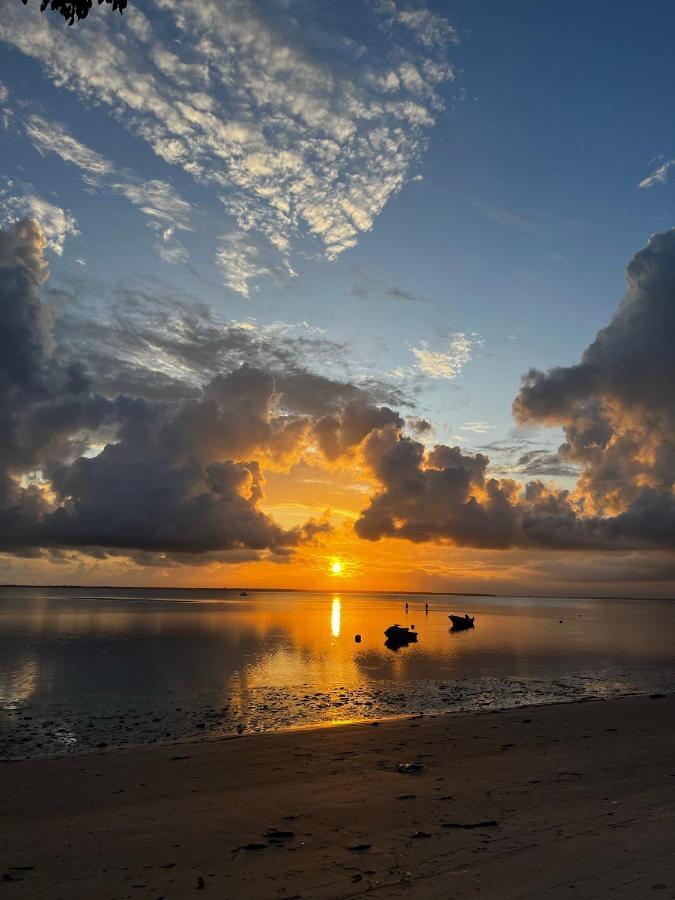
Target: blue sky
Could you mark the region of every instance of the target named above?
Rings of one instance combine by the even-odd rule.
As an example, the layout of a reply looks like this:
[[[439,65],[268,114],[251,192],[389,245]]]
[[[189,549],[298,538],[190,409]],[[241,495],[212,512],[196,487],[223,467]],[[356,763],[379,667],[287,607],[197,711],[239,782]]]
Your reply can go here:
[[[614,313],[625,290],[625,265],[652,234],[672,227],[675,192],[674,5],[658,0],[644,7],[628,2],[574,3],[363,0],[350,2],[211,0],[205,5],[167,0],[132,0],[122,18],[97,8],[85,22],[65,31],[58,17],[15,3],[0,24],[1,220],[6,223],[30,213],[40,220],[49,241],[50,299],[75,340],[78,322],[110,320],[122,295],[165,298],[168,319],[174,300],[252,332],[304,341],[308,369],[361,385],[374,381],[399,396],[401,412],[433,423],[424,441],[460,444],[467,452],[488,448],[493,472],[521,476],[515,460],[525,447],[553,450],[562,442],[559,427],[516,429],[510,410],[524,372],[573,365]]]

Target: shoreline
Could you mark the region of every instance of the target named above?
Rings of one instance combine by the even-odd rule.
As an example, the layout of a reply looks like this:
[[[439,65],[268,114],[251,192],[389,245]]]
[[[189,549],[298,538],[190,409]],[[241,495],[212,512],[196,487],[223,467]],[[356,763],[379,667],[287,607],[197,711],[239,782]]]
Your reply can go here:
[[[83,759],[102,752],[113,753],[124,751],[163,749],[229,741],[260,738],[264,736],[298,734],[320,730],[345,729],[364,726],[377,727],[393,723],[428,719],[474,717],[489,716],[504,713],[578,704],[614,702],[634,698],[651,699],[664,698],[670,695],[654,692],[631,691],[609,697],[587,697],[553,700],[540,703],[529,703],[486,709],[457,709],[415,713],[405,713],[368,718],[361,718],[308,723],[276,728],[229,733],[195,734],[163,741],[131,742],[127,744],[111,745],[104,747],[89,746],[69,753],[34,755],[22,757],[0,757],[0,766],[33,761],[49,761],[71,759]]]
[[[367,724],[308,728],[219,739],[99,751],[84,755],[13,762],[0,809],[0,875],[9,898],[160,897],[177,900],[207,888],[218,896],[316,900],[359,897],[376,889],[378,897],[448,898],[630,898],[675,895],[675,695],[658,698],[628,696],[596,702],[573,702],[472,714],[410,717]],[[413,772],[398,771],[405,763],[413,763]]]
[[[424,707],[424,701],[448,696],[440,692],[442,682],[419,682],[430,694],[421,697],[414,693],[415,684],[406,702],[414,708],[404,711],[373,709],[370,715],[364,715],[362,706],[354,714],[338,718],[340,706],[334,708],[337,717],[294,722],[290,724],[238,728],[238,716],[233,716],[226,727],[211,705],[196,706],[187,698],[182,701],[191,708],[192,723],[186,725],[187,711],[180,713],[180,721],[187,730],[162,732],[168,726],[156,705],[146,707],[143,713],[135,709],[129,718],[145,717],[147,723],[151,718],[155,731],[145,732],[145,737],[119,741],[118,736],[139,727],[137,722],[131,727],[126,722],[127,715],[105,709],[90,708],[66,719],[61,717],[58,708],[19,707],[2,711],[16,730],[14,737],[0,737],[0,765],[35,760],[80,759],[104,750],[110,752],[146,748],[163,748],[268,735],[301,733],[312,730],[376,725],[425,718],[495,715],[499,713],[594,702],[606,702],[628,698],[670,695],[673,687],[671,678],[667,684],[633,687],[607,694],[599,693],[556,694],[550,691],[545,699],[535,700],[536,690],[531,686],[529,699],[522,700],[522,693],[509,693],[525,683],[521,678],[498,682],[506,690],[496,705],[488,706],[481,699],[473,706],[468,695],[461,696],[456,707],[440,705]],[[475,696],[490,689],[484,682],[471,685]],[[95,732],[91,729],[92,720],[104,721]],[[402,696],[397,685],[392,694],[397,700]],[[449,690],[453,683],[448,681],[444,690]],[[345,713],[349,707],[343,703]]]

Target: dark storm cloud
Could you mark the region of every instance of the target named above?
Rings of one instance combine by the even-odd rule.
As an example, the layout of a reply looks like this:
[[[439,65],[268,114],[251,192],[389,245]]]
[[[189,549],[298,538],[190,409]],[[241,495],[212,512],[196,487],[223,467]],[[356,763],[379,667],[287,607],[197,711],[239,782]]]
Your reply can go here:
[[[567,439],[556,454],[527,452],[520,457],[517,471],[561,475],[580,470],[575,493],[550,488],[535,480],[522,489],[509,479],[499,480],[486,476],[488,457],[466,455],[457,448],[439,447],[428,453],[420,443],[401,436],[396,429],[369,436],[364,452],[381,487],[355,525],[358,535],[370,539],[393,535],[415,541],[442,540],[478,547],[539,547],[577,549],[675,548],[675,325],[675,230],[654,236],[627,268],[628,290],[612,322],[597,335],[576,366],[527,373],[513,409],[517,421],[526,425],[561,425]]]

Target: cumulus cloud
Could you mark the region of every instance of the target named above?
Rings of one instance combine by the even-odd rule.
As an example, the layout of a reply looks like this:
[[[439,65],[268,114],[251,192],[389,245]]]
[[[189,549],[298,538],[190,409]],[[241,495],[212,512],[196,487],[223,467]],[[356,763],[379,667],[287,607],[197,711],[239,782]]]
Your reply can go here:
[[[521,460],[523,473],[537,467],[542,475],[551,466],[555,475],[581,471],[573,493],[533,481],[523,487],[510,479],[489,478],[487,457],[441,445],[430,451],[393,428],[369,435],[364,452],[380,487],[355,526],[363,538],[400,537],[415,541],[440,540],[479,547],[539,547],[581,549],[675,548],[675,401],[672,394],[675,383],[675,234],[674,230],[653,236],[646,247],[635,255],[627,267],[628,292],[608,326],[600,331],[578,364],[545,372],[530,370],[514,403],[514,415],[520,424],[562,426],[566,439],[557,454],[540,457],[527,453]]]
[[[58,22],[33,10],[8,8],[0,24],[0,38],[39,62],[56,86],[76,92],[83,101],[103,105],[170,166],[179,166],[195,180],[214,189],[241,234],[266,242],[282,270],[297,240],[307,235],[316,239],[329,260],[355,245],[360,234],[369,230],[389,199],[406,183],[410,167],[425,149],[428,132],[443,104],[440,88],[453,77],[443,49],[455,33],[444,19],[420,6],[400,8],[393,3],[375,3],[367,32],[357,40],[337,27],[334,16],[320,4],[310,8],[300,2],[271,7],[246,0],[156,0],[152,23],[139,8],[130,9],[122,32],[106,17],[99,17],[64,41]],[[218,259],[232,288],[244,292],[259,262],[251,257],[250,242],[237,238]],[[74,164],[93,165],[93,160],[70,143],[68,150]],[[180,40],[169,43],[165,36],[177,30]]]
[[[194,563],[200,559],[239,559],[242,552],[280,560],[330,529],[324,520],[311,520],[293,528],[283,528],[259,508],[264,498],[264,466],[286,467],[317,447],[329,462],[348,453],[375,429],[402,422],[393,410],[378,405],[367,390],[311,373],[299,364],[297,351],[308,339],[280,322],[261,335],[253,322],[233,326],[224,336],[216,326],[210,332],[200,317],[193,320],[191,335],[187,315],[165,328],[162,342],[148,346],[152,328],[134,340],[119,340],[130,355],[139,350],[136,367],[145,370],[164,351],[163,365],[172,376],[149,391],[112,392],[96,366],[86,367],[77,357],[78,339],[74,328],[68,350],[60,346],[59,333],[41,296],[48,272],[43,256],[47,240],[34,220],[25,220],[0,233],[0,551],[24,554],[75,549],[98,556],[127,555],[144,564],[149,558]],[[79,339],[96,344],[106,331],[103,324],[100,332],[85,332]],[[276,371],[249,363],[255,355],[260,362],[274,363]],[[167,308],[156,306],[158,316],[166,320]],[[118,323],[133,331],[132,319]],[[114,357],[114,331],[109,361]]]

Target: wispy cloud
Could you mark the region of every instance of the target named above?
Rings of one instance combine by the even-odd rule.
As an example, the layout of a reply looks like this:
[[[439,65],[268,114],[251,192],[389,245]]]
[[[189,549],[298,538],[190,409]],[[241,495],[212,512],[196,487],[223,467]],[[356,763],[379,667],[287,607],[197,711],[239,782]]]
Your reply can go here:
[[[473,421],[471,422],[467,422],[460,426],[460,430],[472,432],[478,434],[487,434],[491,430],[495,429],[497,426],[481,421]]]
[[[187,261],[187,251],[176,236],[176,231],[188,231],[192,229],[191,220],[192,207],[167,182],[157,179],[144,180],[123,168],[117,169],[111,160],[77,140],[62,124],[51,121],[37,115],[30,115],[23,124],[25,133],[39,152],[43,154],[52,153],[78,169],[85,183],[91,188],[104,189],[125,197],[149,219],[149,225],[158,238],[156,245],[158,252],[166,261],[174,263]]]
[[[504,226],[518,229],[534,235],[542,234],[544,230],[541,225],[507,209],[487,203],[476,198],[464,195],[461,195],[475,210],[485,217]]]
[[[666,182],[669,176],[670,171],[675,165],[675,158],[666,161],[641,181],[637,187],[640,189],[650,188]]]
[[[433,306],[439,306],[435,302],[421,295],[364,272],[358,272],[351,288],[351,294],[360,299],[372,299],[391,300],[406,303],[416,303]]]
[[[359,234],[369,230],[389,199],[406,183],[411,165],[425,149],[428,133],[444,103],[438,90],[452,77],[445,46],[456,37],[450,23],[424,8],[402,9],[392,2],[375,2],[368,32],[355,38],[336,29],[334,19],[321,4],[311,7],[292,2],[273,11],[244,0],[156,0],[152,22],[137,7],[128,11],[123,32],[111,26],[110,17],[99,16],[64,40],[54,17],[41,16],[36,10],[9,7],[0,24],[0,38],[38,61],[57,86],[75,92],[84,101],[105,106],[165,162],[182,168],[201,184],[213,187],[239,231],[266,241],[278,256],[289,258],[295,242],[307,235],[316,239],[329,260],[356,244]],[[182,39],[167,46],[162,38],[176,28]],[[244,256],[242,267],[246,267],[248,244],[239,240]],[[86,156],[78,161],[90,166],[96,163]]]

